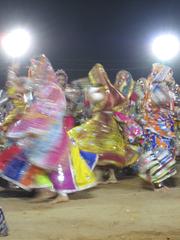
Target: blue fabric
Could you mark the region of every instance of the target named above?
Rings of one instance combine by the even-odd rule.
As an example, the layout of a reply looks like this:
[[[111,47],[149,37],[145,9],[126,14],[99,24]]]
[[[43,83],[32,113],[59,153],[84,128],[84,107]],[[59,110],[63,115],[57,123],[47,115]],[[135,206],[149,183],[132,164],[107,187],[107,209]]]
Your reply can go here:
[[[23,173],[27,168],[28,167],[27,162],[24,161],[19,159],[17,157],[15,158],[9,162],[9,163],[4,170],[3,174],[8,177],[14,180],[19,181],[20,181],[21,178]]]
[[[97,154],[95,154],[90,152],[86,152],[81,150],[80,152],[81,158],[82,156],[87,163],[91,170],[92,169],[93,170],[96,165],[97,159]]]

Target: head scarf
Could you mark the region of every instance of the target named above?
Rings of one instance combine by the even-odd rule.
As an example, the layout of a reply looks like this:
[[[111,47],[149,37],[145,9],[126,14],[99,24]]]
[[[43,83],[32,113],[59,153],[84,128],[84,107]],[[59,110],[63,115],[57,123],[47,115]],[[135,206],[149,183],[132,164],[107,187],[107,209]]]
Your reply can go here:
[[[98,92],[102,95],[104,96],[102,100],[100,97],[99,103],[97,101],[96,105],[98,106],[99,105],[100,109],[109,110],[111,110],[118,105],[122,104],[124,101],[125,100],[123,95],[115,89],[115,88],[111,83],[106,72],[104,68],[101,64],[96,64],[90,71],[88,76],[89,76],[90,83],[91,83],[93,87],[98,88]]]
[[[146,102],[149,98],[150,99],[152,104],[154,104],[159,107],[166,108],[173,108],[173,104],[172,93],[168,85],[174,82],[173,76],[173,72],[172,69],[168,66],[162,65],[164,64],[154,63],[152,67],[152,71],[150,75],[147,80],[146,92],[145,96],[146,98]]]
[[[39,82],[43,81],[43,82],[47,81],[57,83],[57,77],[53,68],[50,62],[46,56],[45,55],[41,55],[40,57],[36,59],[32,59],[31,61],[31,65],[28,72],[28,76],[35,82]]]
[[[131,74],[127,71],[126,70],[122,70],[118,72],[116,76],[116,80],[114,85],[116,89],[118,89],[123,95],[129,99],[131,96],[133,92],[135,83],[134,82],[134,81]]]

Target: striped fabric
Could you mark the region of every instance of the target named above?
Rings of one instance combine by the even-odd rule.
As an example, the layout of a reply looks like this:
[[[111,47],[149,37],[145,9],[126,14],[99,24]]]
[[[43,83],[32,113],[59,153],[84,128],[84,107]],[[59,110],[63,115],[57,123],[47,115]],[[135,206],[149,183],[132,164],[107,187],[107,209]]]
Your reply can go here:
[[[0,208],[0,234],[1,238],[3,236],[8,236],[8,229],[5,218],[2,208]]]

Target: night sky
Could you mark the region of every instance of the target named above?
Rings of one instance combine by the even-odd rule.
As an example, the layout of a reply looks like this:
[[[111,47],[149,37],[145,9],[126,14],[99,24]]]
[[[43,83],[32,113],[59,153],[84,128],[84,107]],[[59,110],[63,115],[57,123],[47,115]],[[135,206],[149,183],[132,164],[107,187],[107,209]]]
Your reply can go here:
[[[5,0],[7,1],[0,0],[0,32],[2,33],[8,29],[20,26],[27,28],[33,34],[33,46],[26,57],[22,61],[24,66],[29,58],[33,56],[37,56],[41,53],[45,53],[51,61],[55,68],[64,68],[69,75],[71,80],[86,76],[90,68],[97,62],[103,63],[112,81],[117,71],[124,68],[130,71],[136,79],[142,76],[147,76],[151,68],[151,64],[157,61],[152,54],[151,49],[151,43],[153,38],[161,33],[168,32],[174,33],[180,36],[180,1],[136,0],[127,0],[123,1],[119,0],[82,0],[70,0],[63,1],[59,0],[27,1]],[[4,82],[8,59],[1,51],[0,56],[1,86]],[[180,83],[180,67],[179,69],[180,56],[168,64],[174,68],[176,80]]]

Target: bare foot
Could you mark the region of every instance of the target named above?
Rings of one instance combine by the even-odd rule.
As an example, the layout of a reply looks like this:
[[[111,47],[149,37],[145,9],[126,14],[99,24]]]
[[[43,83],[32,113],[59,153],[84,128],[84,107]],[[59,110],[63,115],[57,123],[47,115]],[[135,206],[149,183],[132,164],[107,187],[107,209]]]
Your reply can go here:
[[[69,197],[67,195],[65,196],[58,195],[56,198],[49,202],[52,204],[55,204],[64,202],[68,202],[69,201]]]
[[[110,169],[109,174],[110,172],[109,179],[107,181],[109,184],[116,183],[118,182],[115,175],[114,169]]]
[[[107,180],[102,181],[102,180],[97,183],[99,184],[105,184],[103,185],[109,184],[113,184],[118,183],[118,179],[117,181],[114,171],[114,169],[109,169],[109,173],[108,171],[109,176],[108,176]]]
[[[157,192],[169,192],[170,190],[167,186],[163,186],[160,188],[154,188],[154,191]]]

